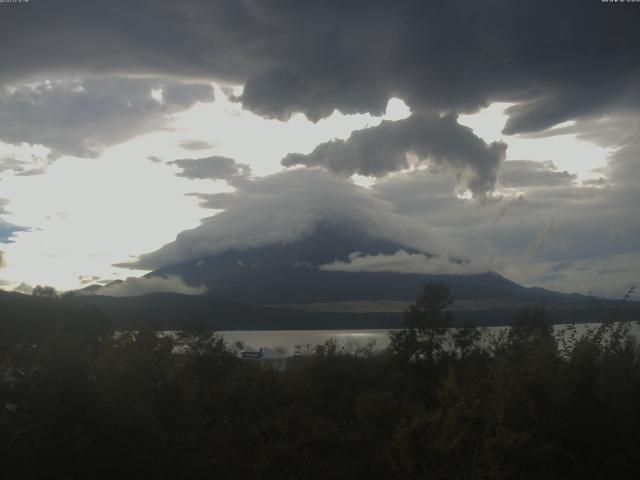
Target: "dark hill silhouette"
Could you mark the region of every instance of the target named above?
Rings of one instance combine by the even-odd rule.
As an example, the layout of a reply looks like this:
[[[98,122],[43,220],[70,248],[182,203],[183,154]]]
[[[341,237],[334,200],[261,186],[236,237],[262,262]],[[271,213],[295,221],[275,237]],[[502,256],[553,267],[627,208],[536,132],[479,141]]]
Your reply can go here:
[[[116,328],[150,328],[160,330],[172,330],[199,327],[205,327],[220,330],[277,330],[300,329],[345,329],[396,328],[400,327],[402,315],[398,313],[365,313],[306,312],[297,309],[251,305],[208,297],[167,293],[154,293],[133,297],[79,296],[76,300],[83,305],[95,305],[109,317]]]
[[[79,295],[59,301],[0,290],[0,333],[8,329],[24,331],[24,335],[30,335],[34,325],[53,325],[62,320],[69,322],[75,307],[96,307],[105,314],[111,325],[117,329],[181,330],[187,328],[204,327],[219,330],[290,330],[399,328],[402,322],[402,312],[376,312],[364,313],[317,311],[308,311],[291,308],[250,305],[203,296],[197,296],[168,293],[155,293],[133,297],[118,297]],[[553,323],[584,322],[596,322],[605,320],[615,311],[611,304],[602,310],[586,303],[548,310],[547,319]],[[510,325],[518,312],[512,308],[493,308],[495,309],[460,310],[454,311],[454,326],[472,322],[481,325]],[[631,303],[615,315],[620,320],[636,320],[640,311],[638,305]]]

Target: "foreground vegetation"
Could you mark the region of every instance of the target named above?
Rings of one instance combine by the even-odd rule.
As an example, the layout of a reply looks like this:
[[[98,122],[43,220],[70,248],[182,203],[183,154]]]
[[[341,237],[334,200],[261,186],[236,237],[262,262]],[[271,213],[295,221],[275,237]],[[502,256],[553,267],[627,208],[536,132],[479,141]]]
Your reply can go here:
[[[28,303],[0,302],[0,460],[5,478],[195,478],[372,479],[633,478],[640,467],[640,355],[627,323],[607,322],[579,337],[571,326],[558,338],[545,320],[542,308],[522,311],[509,331],[494,337],[479,328],[449,329],[451,300],[443,285],[428,285],[414,306],[405,313],[405,328],[393,334],[390,349],[376,353],[370,348],[341,349],[334,341],[323,344],[312,355],[292,358],[285,373],[261,368],[257,362],[241,361],[210,330],[184,332],[177,338],[161,337],[148,330],[115,335],[105,317],[96,309],[79,308],[70,297],[60,299],[45,291]]]

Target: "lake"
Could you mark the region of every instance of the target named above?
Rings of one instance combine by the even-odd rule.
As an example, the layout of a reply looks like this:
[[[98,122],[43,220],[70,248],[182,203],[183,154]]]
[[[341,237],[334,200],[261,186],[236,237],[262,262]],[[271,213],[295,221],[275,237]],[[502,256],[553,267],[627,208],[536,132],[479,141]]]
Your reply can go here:
[[[228,344],[232,345],[239,341],[243,342],[246,347],[256,348],[265,347],[270,349],[283,348],[289,356],[294,353],[297,346],[310,350],[330,339],[335,339],[340,346],[355,345],[364,346],[370,342],[375,342],[374,350],[384,350],[390,343],[389,330],[385,329],[364,330],[280,330],[258,331],[222,331],[218,332]],[[575,324],[577,335],[582,334],[591,328],[596,328],[601,324],[591,323]],[[640,326],[635,322],[631,322],[631,332],[636,338],[640,338]],[[511,327],[485,327],[490,333],[496,334]],[[563,324],[552,327],[557,331],[567,327]]]

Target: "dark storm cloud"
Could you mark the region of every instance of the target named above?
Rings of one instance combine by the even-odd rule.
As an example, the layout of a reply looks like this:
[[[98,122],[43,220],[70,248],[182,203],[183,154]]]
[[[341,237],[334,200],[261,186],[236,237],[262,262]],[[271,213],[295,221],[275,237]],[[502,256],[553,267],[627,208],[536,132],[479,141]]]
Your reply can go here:
[[[411,165],[408,155],[414,154],[420,163],[428,161],[433,165],[454,167],[457,171],[465,173],[464,183],[474,194],[480,194],[493,189],[499,164],[505,157],[506,145],[501,143],[487,144],[473,133],[470,128],[459,125],[455,116],[434,116],[414,115],[407,119],[393,122],[386,121],[377,127],[356,131],[346,140],[335,140],[319,145],[310,155],[291,154],[283,159],[282,164],[289,167],[300,163],[309,166],[321,166],[339,174],[349,176],[355,174],[380,177],[394,171],[406,169]]]
[[[267,38],[261,51],[271,56],[274,66],[250,75],[241,99],[249,109],[282,119],[293,111],[303,111],[312,119],[324,116],[336,108],[346,112],[382,112],[389,96],[399,96],[415,111],[472,111],[496,100],[521,102],[506,127],[506,132],[515,133],[539,130],[567,120],[638,99],[638,58],[634,49],[640,36],[636,27],[640,12],[609,8],[596,1],[487,2],[467,1],[449,2],[417,1],[315,2],[294,5],[290,2],[258,2],[257,17],[267,19],[279,28],[277,36]]]
[[[4,48],[0,51],[1,78],[6,82],[49,75],[125,72],[223,80],[247,85],[240,99],[246,107],[267,116],[283,118],[298,110],[317,120],[337,108],[344,112],[382,112],[391,95],[404,99],[414,111],[472,111],[494,100],[519,101],[506,128],[509,133],[539,130],[570,119],[638,101],[638,45],[640,10],[633,5],[607,5],[595,0],[516,2],[508,0],[442,2],[418,0],[390,2],[385,0],[335,1],[227,0],[215,1],[193,0],[131,0],[124,6],[118,2],[63,0],[55,2],[33,2],[21,8],[3,8],[0,23]]]
[[[54,154],[69,154],[79,156],[94,156],[107,147],[164,126],[168,115],[188,108],[197,102],[213,100],[213,90],[210,84],[181,83],[176,81],[145,78],[108,77],[66,81],[44,82],[0,89],[0,141],[17,144],[24,142],[43,145],[53,149]],[[151,93],[154,89],[162,93],[160,100],[154,98]]]
[[[174,165],[182,169],[176,176],[192,179],[212,179],[231,180],[235,178],[245,177],[249,174],[251,169],[248,165],[240,164],[230,158],[218,156],[196,159],[187,159],[175,160],[168,163]]]
[[[3,45],[12,45],[0,52],[0,62],[3,66],[0,78],[6,84],[28,79],[51,78],[74,76],[124,74],[159,74],[172,77],[206,79],[221,76],[240,79],[240,73],[248,69],[242,63],[244,59],[237,56],[239,49],[247,48],[259,33],[257,23],[242,1],[230,0],[221,1],[183,0],[179,2],[164,0],[130,0],[126,3],[95,0],[63,0],[59,1],[34,1],[22,6],[2,6],[0,18]]]

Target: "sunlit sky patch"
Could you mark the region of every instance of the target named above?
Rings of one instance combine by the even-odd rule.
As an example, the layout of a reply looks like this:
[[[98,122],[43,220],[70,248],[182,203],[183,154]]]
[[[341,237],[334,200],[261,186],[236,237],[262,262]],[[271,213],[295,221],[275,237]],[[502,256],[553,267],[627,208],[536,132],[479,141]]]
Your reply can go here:
[[[201,158],[213,155],[227,156],[251,166],[256,177],[282,171],[280,160],[289,152],[309,152],[318,144],[333,138],[347,138],[353,130],[378,125],[383,119],[398,120],[410,114],[406,105],[398,99],[390,100],[385,117],[335,114],[314,124],[299,113],[287,121],[269,120],[242,109],[239,103],[231,101],[216,87],[216,101],[199,105],[174,116],[165,129],[147,134],[107,149],[99,158],[93,159],[65,156],[56,160],[36,175],[24,175],[24,171],[45,167],[48,148],[29,145],[0,145],[0,156],[24,162],[0,172],[0,196],[7,199],[5,221],[26,229],[14,233],[9,244],[0,246],[6,264],[1,277],[12,284],[48,284],[60,289],[77,289],[85,278],[116,279],[142,273],[112,266],[141,253],[154,250],[174,239],[179,232],[197,226],[201,219],[216,213],[199,207],[197,198],[185,195],[192,192],[213,193],[234,190],[224,181],[187,179],[176,176],[177,168],[166,163],[179,158]],[[196,143],[205,147],[195,150],[183,147]],[[152,91],[153,98],[161,99],[160,92]],[[361,182],[370,183],[364,176]]]
[[[475,114],[471,115],[461,115],[459,119],[460,123],[472,128],[476,134],[488,142],[503,141],[508,145],[508,159],[517,160],[552,161],[558,170],[576,174],[580,180],[596,178],[600,176],[595,170],[605,166],[608,156],[612,151],[591,142],[577,138],[577,134],[551,135],[545,137],[529,138],[524,135],[503,135],[502,131],[508,118],[504,111],[511,104],[503,103],[495,103]],[[554,128],[558,129],[566,124],[562,124]]]

